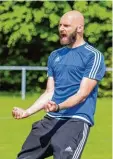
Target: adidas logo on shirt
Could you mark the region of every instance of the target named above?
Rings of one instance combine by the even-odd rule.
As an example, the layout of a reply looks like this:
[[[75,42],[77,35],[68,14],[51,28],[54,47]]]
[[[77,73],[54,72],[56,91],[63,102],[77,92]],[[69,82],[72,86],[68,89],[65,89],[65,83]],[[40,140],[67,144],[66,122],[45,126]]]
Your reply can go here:
[[[60,61],[60,57],[58,57],[55,59],[55,63],[56,62]]]

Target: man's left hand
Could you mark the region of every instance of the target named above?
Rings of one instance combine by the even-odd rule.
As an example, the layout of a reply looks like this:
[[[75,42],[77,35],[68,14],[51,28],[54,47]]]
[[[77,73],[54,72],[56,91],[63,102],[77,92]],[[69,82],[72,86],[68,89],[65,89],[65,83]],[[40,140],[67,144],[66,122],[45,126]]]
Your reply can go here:
[[[58,107],[58,106],[55,102],[51,101],[49,101],[44,107],[45,111],[48,112],[53,112],[57,111]]]

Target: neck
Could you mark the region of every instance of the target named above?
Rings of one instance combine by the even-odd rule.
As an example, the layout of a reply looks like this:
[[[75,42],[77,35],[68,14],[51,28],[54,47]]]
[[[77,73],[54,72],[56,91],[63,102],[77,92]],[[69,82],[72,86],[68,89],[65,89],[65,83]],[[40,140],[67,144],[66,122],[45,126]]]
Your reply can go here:
[[[85,42],[83,38],[77,38],[75,42],[68,45],[69,48],[75,48],[84,44]]]

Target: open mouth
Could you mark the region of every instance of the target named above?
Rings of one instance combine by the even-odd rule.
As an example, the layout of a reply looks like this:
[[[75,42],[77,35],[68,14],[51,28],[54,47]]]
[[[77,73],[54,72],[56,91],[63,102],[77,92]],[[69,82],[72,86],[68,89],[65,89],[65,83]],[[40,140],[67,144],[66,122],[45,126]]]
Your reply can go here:
[[[67,39],[67,35],[65,33],[61,33],[60,36],[61,39]]]

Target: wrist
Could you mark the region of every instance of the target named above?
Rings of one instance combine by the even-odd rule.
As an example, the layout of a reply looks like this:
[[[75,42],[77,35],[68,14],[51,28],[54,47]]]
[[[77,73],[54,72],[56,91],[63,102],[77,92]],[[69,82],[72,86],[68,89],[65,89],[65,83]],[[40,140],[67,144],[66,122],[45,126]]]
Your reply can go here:
[[[56,107],[56,112],[60,111],[60,105],[58,104],[56,105],[57,109]]]
[[[27,116],[30,116],[32,114],[29,108],[28,110],[27,108],[26,112]]]

